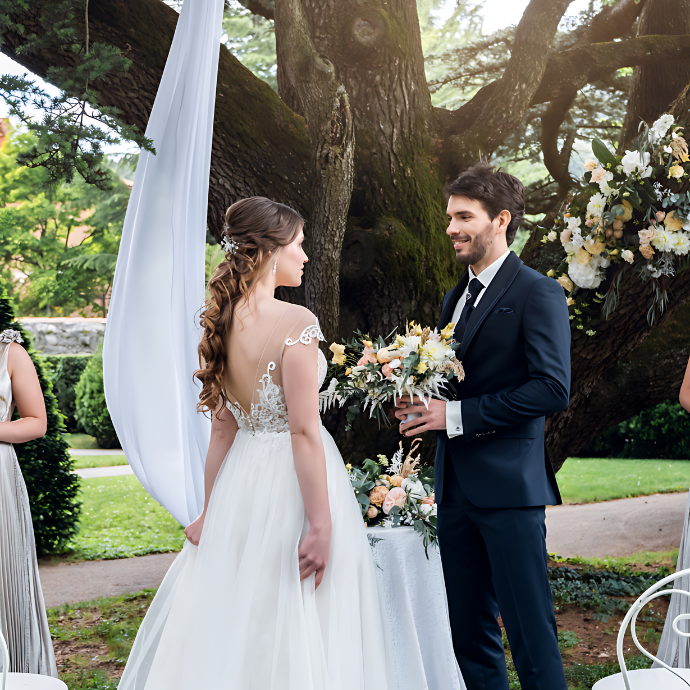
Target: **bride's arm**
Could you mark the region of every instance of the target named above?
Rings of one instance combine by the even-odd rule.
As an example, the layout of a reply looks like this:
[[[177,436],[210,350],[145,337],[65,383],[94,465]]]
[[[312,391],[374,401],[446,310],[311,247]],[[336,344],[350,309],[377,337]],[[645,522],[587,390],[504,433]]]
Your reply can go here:
[[[46,432],[46,413],[44,401],[37,374],[32,361],[22,346],[16,343],[10,343],[9,347],[7,367],[11,380],[13,397],[20,415],[20,420],[0,422],[0,442],[7,443],[23,443],[43,436]]]
[[[238,428],[236,421],[232,413],[226,408],[220,407],[213,415],[209,448],[207,454],[205,465],[205,498],[203,511],[200,516],[185,529],[185,533],[191,544],[198,545],[200,539],[211,494],[220,468],[235,438]]]
[[[682,385],[679,398],[681,405],[690,413],[690,362],[689,360],[685,375]]]
[[[325,454],[319,426],[317,349],[318,341],[314,338],[308,345],[298,342],[284,351],[282,366],[283,384],[288,411],[294,463],[309,523],[309,531],[299,547],[300,580],[304,580],[315,572],[315,581],[317,588],[322,580],[329,556],[331,532],[331,515],[329,506]]]

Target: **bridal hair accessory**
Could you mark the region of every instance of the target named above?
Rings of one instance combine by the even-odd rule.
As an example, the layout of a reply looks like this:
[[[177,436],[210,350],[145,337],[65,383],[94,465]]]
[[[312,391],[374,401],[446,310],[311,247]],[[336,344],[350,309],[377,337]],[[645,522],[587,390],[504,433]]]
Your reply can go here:
[[[11,329],[6,329],[0,333],[0,342],[5,343],[9,343],[13,342],[22,343],[23,339],[19,331]]]
[[[227,236],[222,239],[221,245],[226,253],[234,255],[236,254],[240,246],[238,242],[231,236]]]
[[[277,258],[276,258],[274,263],[273,272],[272,270],[272,275],[275,276],[277,271]]]

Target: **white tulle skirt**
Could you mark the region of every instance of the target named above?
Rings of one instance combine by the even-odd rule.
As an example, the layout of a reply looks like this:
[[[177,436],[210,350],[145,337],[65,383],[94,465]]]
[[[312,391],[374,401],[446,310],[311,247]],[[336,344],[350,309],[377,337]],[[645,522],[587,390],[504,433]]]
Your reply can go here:
[[[321,586],[314,592],[314,576],[299,582],[298,545],[306,529],[305,511],[294,466],[289,433],[252,435],[239,431],[216,480],[199,547],[187,543],[165,577],[139,631],[118,690],[232,689],[248,690],[387,690],[388,653],[372,555],[361,516],[339,451],[330,435],[322,428],[333,527],[330,558]]]

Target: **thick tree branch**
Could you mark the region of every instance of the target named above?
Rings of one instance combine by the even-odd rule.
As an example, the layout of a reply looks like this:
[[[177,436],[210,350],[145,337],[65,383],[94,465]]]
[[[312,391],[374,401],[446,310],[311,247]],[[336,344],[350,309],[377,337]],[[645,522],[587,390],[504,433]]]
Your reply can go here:
[[[569,173],[569,164],[574,138],[574,128],[571,127],[562,151],[558,151],[558,137],[561,125],[567,117],[577,92],[573,91],[551,102],[541,118],[541,147],[545,166],[553,178],[559,184],[558,198],[563,197],[574,183]]]
[[[448,142],[454,159],[461,164],[468,164],[482,155],[489,155],[511,133],[523,118],[542,80],[557,26],[569,4],[569,0],[531,0],[517,28],[511,57],[502,78],[496,82],[493,90],[475,121],[463,135]]]
[[[275,15],[275,0],[239,0],[241,4],[254,14],[261,16],[267,19],[273,20]]]
[[[310,205],[310,147],[304,120],[293,113],[266,83],[258,79],[223,47],[219,46],[220,54],[209,194],[209,227],[218,237],[226,208],[239,198],[254,195],[269,196],[307,213]],[[172,39],[179,14],[160,0],[89,0],[90,41],[113,45],[121,49],[134,62],[128,71],[94,83],[100,105],[119,107],[124,121],[145,130]],[[26,28],[22,35],[7,31],[4,36],[3,52],[42,78],[46,78],[48,68],[72,64],[74,56],[69,52],[48,51],[32,54],[15,52],[32,33],[43,34],[40,20],[44,4],[36,2],[25,12],[18,6],[12,17]]]
[[[551,56],[548,61],[541,84],[532,97],[531,105],[552,101],[601,78],[620,68],[666,61],[672,64],[676,60],[690,57],[690,35],[669,36],[656,35],[638,37],[627,41],[602,43],[576,47]],[[500,79],[482,88],[469,102],[453,112],[437,108],[435,112],[440,128],[446,137],[460,134],[476,122],[486,104],[497,90]]]
[[[312,41],[301,0],[276,0],[276,36],[278,52],[283,56],[285,69],[306,119],[311,143],[314,180],[310,221],[307,231],[307,246],[312,259],[307,267],[305,279],[306,305],[317,313],[326,336],[333,339],[338,332],[340,301],[340,263],[353,182],[355,141],[353,119],[347,94],[343,85],[337,78],[333,64],[325,57],[318,54]]]
[[[617,3],[606,7],[592,19],[580,42],[585,43],[596,43],[612,41],[613,39],[622,37],[630,31],[643,8],[646,0],[621,0]]]

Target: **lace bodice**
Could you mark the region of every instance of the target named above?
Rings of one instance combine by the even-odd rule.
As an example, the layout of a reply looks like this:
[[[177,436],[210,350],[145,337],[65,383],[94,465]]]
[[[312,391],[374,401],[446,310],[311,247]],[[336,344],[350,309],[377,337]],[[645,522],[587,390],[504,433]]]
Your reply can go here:
[[[7,364],[10,342],[16,342],[21,343],[23,340],[19,332],[10,328],[0,332],[0,421],[9,421],[13,408],[13,400],[11,379],[7,370]]]
[[[258,402],[251,405],[251,409],[247,412],[237,402],[229,401],[228,406],[236,420],[240,429],[252,435],[266,433],[275,434],[289,432],[288,412],[283,387],[274,382],[272,373],[276,368],[275,362],[271,361],[268,365],[266,373],[260,378],[260,387],[257,391],[258,395]],[[284,343],[287,348],[299,344],[310,345],[314,338],[321,341],[325,340],[318,323],[303,330],[298,339],[294,340],[287,338]],[[321,350],[317,350],[319,390],[322,386],[327,372],[327,361]]]

